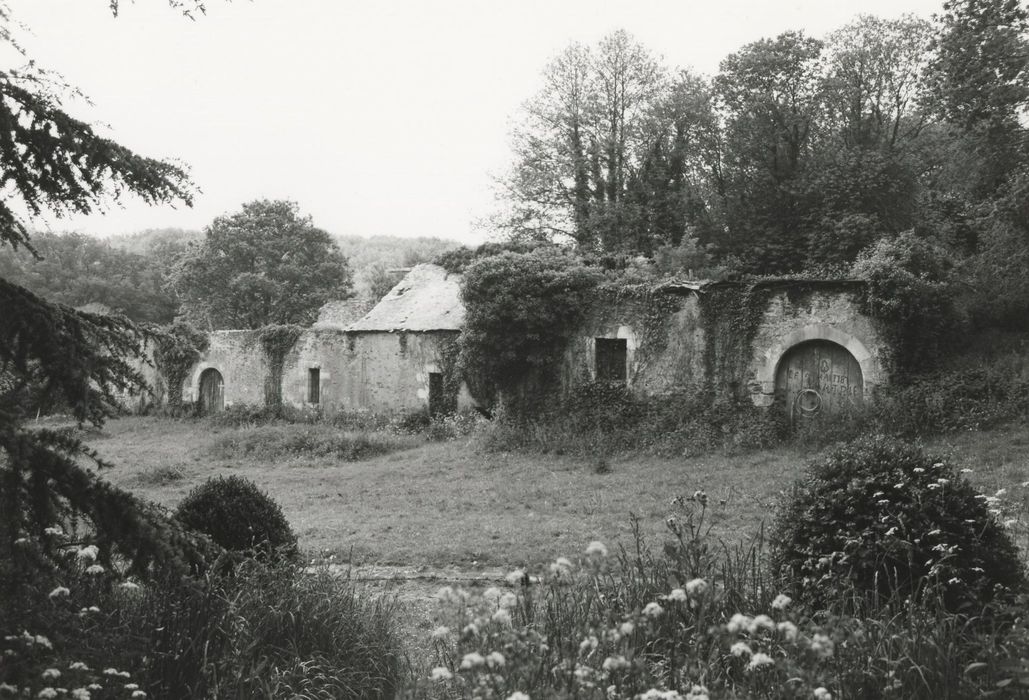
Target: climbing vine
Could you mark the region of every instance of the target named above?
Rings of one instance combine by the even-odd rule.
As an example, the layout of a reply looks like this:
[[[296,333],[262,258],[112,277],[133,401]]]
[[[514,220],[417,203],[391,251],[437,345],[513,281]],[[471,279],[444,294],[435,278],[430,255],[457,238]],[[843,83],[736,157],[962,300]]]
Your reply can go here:
[[[735,395],[739,393],[741,381],[751,360],[753,343],[762,319],[774,290],[766,283],[716,283],[702,289],[699,306],[705,341],[703,350],[706,380],[709,389],[713,390],[715,386],[727,386]]]
[[[270,325],[259,329],[258,338],[269,364],[269,373],[265,385],[265,403],[269,406],[280,406],[282,399],[282,374],[286,356],[296,343],[303,331],[303,327],[296,325]]]
[[[167,387],[167,404],[174,409],[181,406],[182,386],[188,376],[190,370],[210,344],[207,335],[185,322],[175,322],[169,326],[152,331],[151,338],[154,343],[153,360],[157,371]]]
[[[634,321],[639,323],[635,327],[638,339],[636,361],[641,366],[645,366],[652,358],[659,357],[667,347],[669,318],[681,309],[682,303],[680,298],[672,294],[656,289],[651,284],[626,284],[610,282],[598,288],[595,300],[592,304],[593,309],[599,311],[612,308],[627,303],[632,304]]]
[[[504,252],[477,260],[465,270],[461,293],[466,309],[465,327],[459,339],[461,368],[470,387],[496,387],[512,411],[532,410],[551,388],[571,332],[581,323],[585,311],[602,279],[602,272],[586,266],[572,254],[559,248],[540,248],[526,253]]]

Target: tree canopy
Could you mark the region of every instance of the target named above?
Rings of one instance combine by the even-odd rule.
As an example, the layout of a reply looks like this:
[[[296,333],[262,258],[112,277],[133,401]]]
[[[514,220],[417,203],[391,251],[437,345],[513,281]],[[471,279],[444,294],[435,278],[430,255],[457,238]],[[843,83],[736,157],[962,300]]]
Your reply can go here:
[[[658,257],[681,246],[710,256],[714,267],[730,273],[847,275],[862,251],[909,230],[948,249],[971,275],[987,275],[994,261],[1029,249],[1023,226],[1010,214],[1029,165],[1029,23],[1025,6],[1016,0],[948,0],[932,22],[908,15],[889,20],[865,15],[819,39],[794,30],[752,42],[727,55],[711,80],[670,67],[622,30],[591,46],[571,44],[543,70],[543,88],[526,102],[513,134],[513,164],[500,183],[504,206],[497,219],[510,238],[569,242],[583,252]],[[1029,308],[1028,296],[1004,312],[1008,319]]]
[[[270,324],[309,324],[316,318],[318,310],[326,301],[351,296],[351,275],[348,263],[329,234],[313,225],[309,217],[302,216],[295,202],[259,200],[244,205],[241,212],[217,218],[206,229],[203,241],[190,247],[182,257],[172,275],[174,287],[181,298],[184,315],[198,327],[215,329],[238,328],[254,329]]]

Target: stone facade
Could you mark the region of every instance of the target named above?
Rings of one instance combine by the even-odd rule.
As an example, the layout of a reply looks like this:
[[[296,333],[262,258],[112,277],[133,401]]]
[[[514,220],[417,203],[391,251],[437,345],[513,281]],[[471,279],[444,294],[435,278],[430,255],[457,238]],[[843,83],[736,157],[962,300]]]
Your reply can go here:
[[[755,283],[669,283],[659,287],[620,291],[594,304],[563,354],[561,390],[598,380],[619,381],[638,397],[706,390],[724,396],[749,397],[757,406],[768,406],[785,391],[807,401],[811,394],[834,405],[843,397],[866,396],[887,380],[888,349],[876,323],[860,311],[863,283],[856,281],[772,280]],[[285,357],[278,387],[259,339],[260,331],[218,331],[210,334],[210,345],[181,388],[184,402],[196,402],[212,388],[201,379],[218,370],[218,405],[264,405],[279,392],[283,404],[334,411],[405,412],[430,408],[468,408],[476,405],[463,382],[455,376],[456,344],[465,314],[458,295],[459,279],[434,266],[419,266],[373,309],[345,329],[314,326],[305,330]]]
[[[452,363],[454,332],[360,332],[307,329],[285,357],[281,381],[281,402],[295,407],[320,408],[326,411],[408,412],[429,408],[431,374],[445,374]],[[210,347],[192,370],[182,389],[184,402],[196,402],[199,398],[201,374],[212,367],[221,374],[224,387],[224,405],[264,405],[266,401],[266,383],[271,380],[271,368],[258,339],[259,331],[217,331],[210,334]],[[473,405],[467,389],[461,386],[456,395],[447,398],[463,409]]]
[[[712,389],[723,395],[749,396],[756,405],[767,406],[774,401],[777,375],[787,351],[814,341],[845,349],[861,369],[863,394],[874,393],[876,387],[887,381],[887,346],[875,322],[860,311],[861,281],[778,280],[750,285],[730,283],[667,285],[641,298],[627,297],[609,304],[600,304],[576,333],[565,354],[562,375],[565,390],[600,378],[599,344],[607,340],[624,340],[625,385],[633,394],[644,396]],[[749,295],[750,303],[758,305],[753,317],[742,318],[743,329],[720,324],[715,313],[704,313],[727,292]],[[655,305],[655,297],[666,296]]]

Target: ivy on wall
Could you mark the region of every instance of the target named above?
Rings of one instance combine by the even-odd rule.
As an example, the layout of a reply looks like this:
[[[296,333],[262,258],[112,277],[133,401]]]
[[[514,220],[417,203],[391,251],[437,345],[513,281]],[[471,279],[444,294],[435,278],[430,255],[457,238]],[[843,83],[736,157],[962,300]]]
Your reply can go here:
[[[454,332],[452,336],[446,337],[438,341],[438,352],[439,366],[443,379],[443,399],[440,407],[443,413],[449,414],[456,412],[457,408],[463,373],[460,366],[460,346],[458,340],[458,334]]]
[[[775,293],[769,286],[756,283],[719,283],[703,289],[700,293],[699,304],[702,326],[704,330],[704,356],[705,380],[709,389],[713,390],[717,387],[726,387],[732,395],[738,395],[753,354],[753,343],[770,300]]]
[[[180,321],[151,332],[151,338],[155,345],[153,357],[156,370],[167,387],[167,404],[174,409],[182,405],[182,386],[188,376],[189,372],[209,345],[207,334],[197,330],[190,324]]]
[[[651,284],[627,284],[611,281],[600,286],[590,305],[593,312],[605,316],[609,316],[609,310],[613,308],[631,307],[632,325],[637,338],[636,363],[641,369],[652,360],[660,356],[667,347],[669,328],[672,316],[682,308],[682,300],[677,296],[664,291],[657,290]]]
[[[282,399],[282,375],[286,356],[292,349],[303,332],[304,328],[298,325],[268,325],[258,330],[258,340],[269,363],[269,374],[265,381],[265,405],[277,407],[281,405]]]

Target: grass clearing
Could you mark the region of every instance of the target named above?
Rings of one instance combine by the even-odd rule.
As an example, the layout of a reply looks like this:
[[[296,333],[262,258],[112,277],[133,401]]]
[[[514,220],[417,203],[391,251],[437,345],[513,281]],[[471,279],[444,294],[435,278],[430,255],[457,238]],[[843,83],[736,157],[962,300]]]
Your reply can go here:
[[[254,428],[219,428],[205,421],[175,421],[133,416],[109,422],[102,435],[90,436],[88,442],[116,466],[105,475],[114,483],[172,508],[194,487],[211,476],[239,474],[254,481],[280,503],[305,550],[314,553],[332,552],[346,562],[444,567],[531,565],[580,552],[588,541],[630,542],[630,513],[641,517],[646,538],[656,545],[666,536],[664,523],[672,497],[704,489],[710,497],[713,534],[731,542],[754,535],[768,519],[779,491],[788,486],[813,454],[787,447],[732,456],[718,454],[676,459],[636,456],[606,457],[607,473],[597,473],[596,459],[534,454],[483,454],[469,439],[429,444],[420,438],[388,436],[409,448],[354,462],[334,455],[293,454],[254,450],[243,456],[217,456],[221,445],[261,439],[261,433],[279,434],[282,429],[312,430],[318,441],[340,431],[330,426],[266,426]],[[1024,424],[982,433],[968,432],[929,442],[930,449],[952,453],[957,463],[973,469],[972,480],[986,490],[1016,485],[1029,478],[1029,434]],[[152,475],[181,473],[183,478],[161,479]]]

